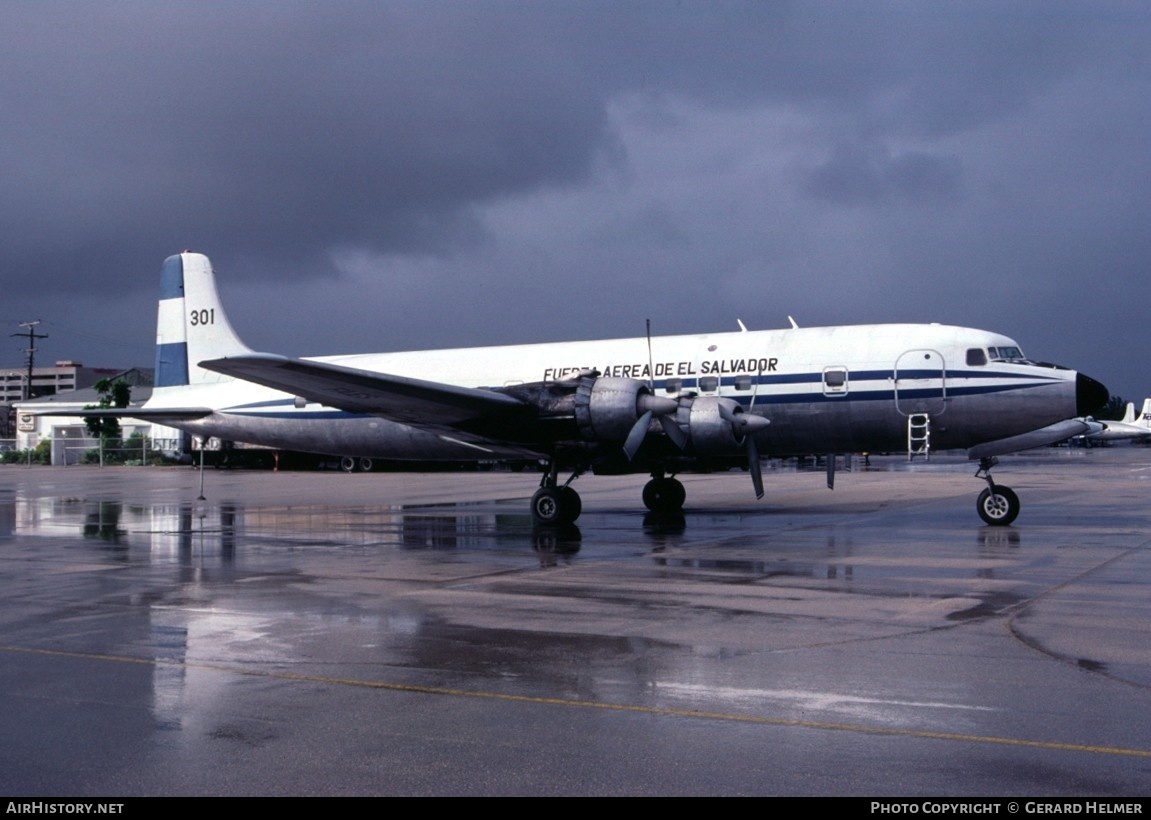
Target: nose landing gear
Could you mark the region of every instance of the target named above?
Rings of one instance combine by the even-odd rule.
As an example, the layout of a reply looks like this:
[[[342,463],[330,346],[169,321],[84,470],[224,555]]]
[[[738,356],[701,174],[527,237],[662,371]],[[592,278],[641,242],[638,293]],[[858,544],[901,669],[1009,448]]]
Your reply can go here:
[[[989,486],[981,492],[977,500],[977,511],[982,520],[990,526],[1008,526],[1015,520],[1020,511],[1020,502],[1017,495],[1008,487],[994,483],[990,470],[999,460],[994,457],[980,458],[979,469],[974,476],[984,479]]]

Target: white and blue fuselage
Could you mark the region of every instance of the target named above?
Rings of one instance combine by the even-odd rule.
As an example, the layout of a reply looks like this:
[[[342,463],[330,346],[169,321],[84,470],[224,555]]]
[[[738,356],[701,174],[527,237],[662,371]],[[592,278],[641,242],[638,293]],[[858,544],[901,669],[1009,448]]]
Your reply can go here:
[[[317,453],[419,461],[538,456],[555,468],[651,471],[655,477],[685,469],[758,462],[759,456],[963,448],[986,465],[993,455],[1066,438],[1065,420],[1090,414],[1109,397],[1103,385],[1075,371],[1026,359],[1013,339],[993,332],[936,324],[859,325],[432,350],[294,359],[251,352],[235,334],[220,303],[210,263],[202,254],[183,253],[164,262],[157,331],[157,387],[142,413],[198,435]],[[761,493],[757,463],[752,477]]]

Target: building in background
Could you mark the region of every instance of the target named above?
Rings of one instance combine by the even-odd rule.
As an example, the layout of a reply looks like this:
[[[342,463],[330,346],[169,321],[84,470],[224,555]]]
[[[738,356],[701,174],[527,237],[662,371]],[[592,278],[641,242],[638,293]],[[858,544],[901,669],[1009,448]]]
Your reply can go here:
[[[87,368],[77,362],[65,361],[52,368],[38,368],[33,371],[33,397],[24,401],[22,394],[27,378],[26,372],[11,370],[0,372],[3,401],[0,410],[6,428],[0,438],[9,440],[9,445],[19,450],[33,449],[45,438],[53,439],[53,463],[69,463],[64,458],[57,462],[56,441],[63,447],[67,440],[86,439],[88,435],[84,423],[74,416],[58,417],[41,414],[53,407],[71,411],[98,404],[100,397],[94,386],[100,379],[123,380],[132,387],[131,404],[139,406],[151,396],[154,371],[150,368],[135,368],[127,370],[108,368]],[[174,438],[179,442],[180,432],[165,428],[154,429],[152,424],[132,424],[129,420],[124,426],[125,437],[139,431],[150,438]]]

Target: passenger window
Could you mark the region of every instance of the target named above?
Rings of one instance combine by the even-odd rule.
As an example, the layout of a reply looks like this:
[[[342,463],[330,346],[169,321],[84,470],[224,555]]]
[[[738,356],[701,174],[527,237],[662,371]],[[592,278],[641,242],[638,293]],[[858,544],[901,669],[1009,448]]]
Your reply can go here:
[[[975,348],[967,349],[966,358],[966,364],[969,366],[982,366],[987,364],[987,355],[983,349]]]
[[[709,376],[699,378],[699,388],[701,392],[713,392],[717,390],[719,385],[719,377]]]
[[[669,394],[678,394],[682,389],[682,380],[679,378],[670,378],[666,380],[665,388],[665,392]]]
[[[752,387],[752,381],[751,376],[747,375],[737,376],[734,383],[736,391],[750,391]]]
[[[847,392],[848,386],[848,374],[846,368],[838,367],[826,368],[823,373],[824,393],[828,395],[843,394]]]

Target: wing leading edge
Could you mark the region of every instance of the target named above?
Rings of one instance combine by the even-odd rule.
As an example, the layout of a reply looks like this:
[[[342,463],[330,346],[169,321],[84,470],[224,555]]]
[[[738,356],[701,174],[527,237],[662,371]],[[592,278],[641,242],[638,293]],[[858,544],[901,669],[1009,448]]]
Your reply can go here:
[[[1069,419],[1052,425],[1022,434],[998,440],[987,442],[968,448],[967,452],[969,459],[974,460],[1012,453],[1043,446],[1047,446],[1090,431],[1091,426],[1082,419]]]
[[[391,420],[420,427],[444,427],[509,416],[530,409],[521,400],[489,390],[463,387],[271,354],[253,353],[199,362],[200,367],[278,390],[311,401],[350,412],[375,415]]]

